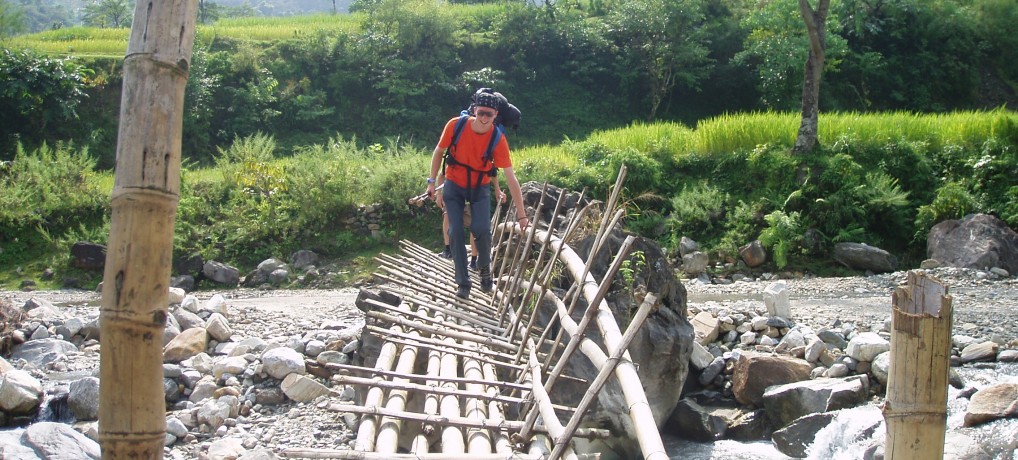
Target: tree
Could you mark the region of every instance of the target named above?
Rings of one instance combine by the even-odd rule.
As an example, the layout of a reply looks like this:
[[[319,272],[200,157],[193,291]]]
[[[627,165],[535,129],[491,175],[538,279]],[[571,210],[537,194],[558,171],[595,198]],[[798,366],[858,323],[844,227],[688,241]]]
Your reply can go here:
[[[675,0],[635,0],[615,3],[607,19],[623,58],[622,67],[629,70],[630,80],[642,81],[649,101],[648,119],[655,119],[660,108],[677,84],[681,83],[688,88],[696,89],[700,81],[707,77],[712,64],[701,28],[704,20],[703,3],[698,1],[679,2]]]
[[[129,26],[132,20],[132,14],[130,7],[129,0],[95,0],[85,6],[82,21],[87,25],[103,28],[117,28]]]
[[[1,160],[6,152],[12,152],[11,143],[15,140],[40,142],[49,139],[59,139],[59,130],[78,117],[77,108],[87,98],[88,78],[93,72],[69,59],[54,59],[38,55],[30,51],[14,51],[0,48],[0,108],[0,156]]]
[[[799,8],[807,29],[809,40],[809,53],[805,64],[802,93],[801,108],[801,121],[793,151],[800,154],[811,152],[818,146],[819,95],[820,85],[826,58],[826,24],[829,8],[830,0],[818,0],[817,9],[813,9],[808,0],[799,0]]]
[[[22,10],[7,0],[0,0],[0,39],[15,35],[23,31],[25,27],[24,14]]]

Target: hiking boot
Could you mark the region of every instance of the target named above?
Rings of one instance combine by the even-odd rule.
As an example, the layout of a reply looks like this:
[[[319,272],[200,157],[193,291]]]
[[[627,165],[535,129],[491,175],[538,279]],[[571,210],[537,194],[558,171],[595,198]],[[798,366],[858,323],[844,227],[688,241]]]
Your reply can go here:
[[[477,260],[476,256],[472,256],[468,265],[469,270],[477,270],[477,266],[476,261]]]
[[[440,253],[439,256],[446,259],[451,259],[452,257],[451,251],[449,247],[446,247],[443,252]]]
[[[467,286],[460,286],[456,292],[456,296],[463,299],[468,299],[470,290],[471,289]]]
[[[479,270],[480,278],[480,289],[484,292],[491,292],[493,287],[493,281],[491,276],[490,267],[484,267]]]

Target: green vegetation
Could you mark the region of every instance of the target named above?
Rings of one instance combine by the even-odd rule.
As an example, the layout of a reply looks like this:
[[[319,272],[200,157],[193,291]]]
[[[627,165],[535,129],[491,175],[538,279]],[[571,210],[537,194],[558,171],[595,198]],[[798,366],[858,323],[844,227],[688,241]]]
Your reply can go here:
[[[924,255],[926,233],[934,223],[973,212],[989,212],[1018,227],[1014,173],[1018,165],[1018,114],[999,110],[938,115],[827,113],[821,137],[828,145],[812,157],[789,155],[792,140],[782,135],[770,142],[744,128],[788,125],[795,115],[769,112],[707,119],[695,130],[676,123],[637,123],[628,128],[599,131],[583,140],[517,149],[513,157],[520,180],[546,182],[576,190],[589,186],[591,196],[604,198],[623,163],[630,170],[622,200],[630,204],[626,226],[674,250],[683,235],[700,242],[716,264],[735,260],[738,247],[758,237],[773,255],[767,269],[838,271],[827,255],[835,241],[864,242],[887,249],[914,267]],[[329,259],[344,259],[360,268],[344,270],[347,278],[372,269],[369,254],[393,250],[398,239],[409,238],[429,248],[440,246],[440,215],[434,207],[408,208],[405,200],[423,190],[421,178],[431,158],[428,150],[397,142],[359,147],[356,142],[338,137],[285,152],[272,136],[261,133],[238,139],[216,153],[214,165],[184,167],[174,246],[175,254],[198,254],[248,269],[267,257],[285,258],[297,249],[313,249]],[[48,268],[98,282],[98,274],[80,274],[70,268],[69,247],[78,240],[103,241],[108,230],[108,201],[113,173],[98,171],[87,149],[64,144],[23,151],[0,173],[1,286],[11,289],[23,278]],[[384,223],[375,236],[348,222],[366,205],[376,205]]]
[[[627,166],[627,227],[673,248],[683,235],[698,240],[716,262],[732,261],[739,245],[760,237],[784,269],[832,270],[825,257],[833,242],[857,240],[886,248],[908,263],[921,257],[924,238],[933,223],[975,211],[990,212],[1018,226],[1018,186],[1014,180],[1015,160],[1018,69],[1013,54],[1018,3],[1007,0],[896,0],[878,3],[846,0],[833,3],[827,30],[828,52],[821,94],[820,149],[812,155],[792,156],[807,45],[795,0],[774,0],[762,5],[749,0],[437,3],[431,0],[360,0],[350,6],[356,13],[272,18],[235,18],[237,12],[204,0],[185,94],[182,189],[175,246],[177,254],[197,253],[246,268],[267,256],[283,257],[296,248],[311,248],[333,258],[360,257],[374,250],[388,250],[398,238],[411,237],[426,245],[438,241],[438,214],[428,207],[413,219],[403,200],[416,194],[440,125],[467,106],[469,94],[482,85],[496,88],[524,113],[520,129],[509,132],[518,177],[605,196],[621,165]],[[53,30],[22,36],[21,30],[41,30],[34,2],[0,0],[0,161],[9,161],[0,174],[0,283],[8,286],[49,266],[64,274],[68,245],[77,239],[102,240],[115,159],[123,60],[129,29],[69,27],[64,15],[53,16]],[[387,223],[373,238],[347,222],[361,206],[380,204]],[[104,26],[122,25],[122,9],[93,16]],[[59,163],[50,177],[38,169],[48,161]]]

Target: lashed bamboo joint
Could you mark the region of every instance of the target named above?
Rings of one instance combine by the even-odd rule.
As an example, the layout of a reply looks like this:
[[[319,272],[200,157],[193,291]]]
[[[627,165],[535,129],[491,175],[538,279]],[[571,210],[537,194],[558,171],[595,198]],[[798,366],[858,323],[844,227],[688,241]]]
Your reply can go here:
[[[372,300],[365,301],[367,324],[363,350],[364,366],[329,366],[333,371],[345,373],[337,381],[358,387],[358,405],[332,403],[331,410],[359,415],[358,433],[351,449],[290,449],[282,453],[285,457],[367,459],[517,459],[600,458],[597,452],[581,452],[573,438],[603,438],[620,435],[607,430],[580,426],[604,384],[613,376],[618,379],[630,411],[629,416],[645,458],[667,459],[641,383],[626,349],[656,303],[656,296],[649,293],[623,335],[603,298],[632,242],[626,240],[603,280],[593,279],[590,261],[583,261],[566,243],[590,213],[585,209],[575,213],[563,232],[556,232],[550,224],[539,221],[549,213],[537,205],[533,225],[523,233],[511,211],[503,216],[496,208],[495,253],[496,290],[489,295],[475,290],[468,301],[455,297],[451,263],[412,243],[404,241],[398,256],[379,255],[381,278],[387,282],[385,299],[399,299],[398,305]],[[563,373],[565,360],[585,357],[599,372],[577,407],[552,401],[556,381],[577,380]],[[624,166],[603,213],[591,257],[597,254],[609,229],[616,225],[622,211],[614,209],[625,173]],[[549,287],[553,275],[570,277],[573,288],[559,298]],[[585,337],[587,326],[595,324],[608,350]],[[554,316],[543,329],[535,312],[540,310]],[[571,316],[578,304],[587,309],[578,323]],[[556,220],[561,209],[556,205],[549,222]]]

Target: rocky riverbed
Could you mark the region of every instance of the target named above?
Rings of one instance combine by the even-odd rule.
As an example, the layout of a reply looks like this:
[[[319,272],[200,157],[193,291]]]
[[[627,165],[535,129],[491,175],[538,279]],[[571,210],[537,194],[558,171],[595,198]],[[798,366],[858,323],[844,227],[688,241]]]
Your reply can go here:
[[[168,400],[174,401],[168,415],[167,458],[272,458],[286,448],[342,448],[352,440],[351,415],[329,411],[329,401],[350,399],[353,393],[340,385],[316,387],[307,382],[270,383],[263,376],[275,372],[253,357],[273,348],[297,349],[304,357],[314,358],[328,352],[347,353],[364,317],[354,304],[358,289],[320,290],[241,290],[199,291],[170,310],[185,309],[205,321],[219,313],[227,325],[211,337],[207,348],[238,359],[234,368],[217,367],[222,362],[191,358],[165,366]],[[41,382],[45,390],[44,405],[68,397],[68,383],[85,377],[98,375],[99,342],[79,332],[98,316],[99,294],[82,291],[50,291],[46,292],[0,292],[0,305],[22,309],[33,301],[56,310],[25,319],[18,330],[23,340],[42,340],[73,332],[78,338],[75,350],[37,366],[11,359],[11,368],[24,371]],[[839,278],[813,278],[785,279],[792,322],[818,330],[848,324],[859,331],[879,331],[891,314],[891,291],[906,281],[905,271],[881,275]],[[941,267],[927,272],[944,283],[953,297],[955,316],[954,334],[998,343],[1001,349],[1018,349],[1018,280],[995,272]],[[764,311],[763,292],[774,278],[734,280],[685,280],[690,315],[706,311]],[[97,434],[96,422],[43,408],[41,417],[63,423],[92,438]],[[195,396],[203,391],[229,401],[221,407]],[[8,439],[20,428],[7,428],[0,432],[0,440]],[[9,415],[6,423],[16,425],[30,420]],[[27,416],[39,426],[40,414]]]

